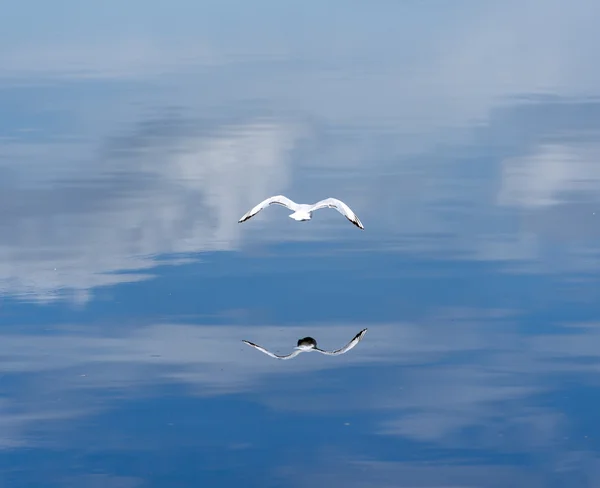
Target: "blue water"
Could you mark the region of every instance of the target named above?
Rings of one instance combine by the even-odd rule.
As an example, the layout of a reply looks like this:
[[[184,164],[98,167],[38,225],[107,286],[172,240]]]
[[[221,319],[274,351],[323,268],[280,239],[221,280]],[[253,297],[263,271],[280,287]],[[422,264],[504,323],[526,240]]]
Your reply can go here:
[[[0,21],[0,482],[1,488],[357,487],[600,487],[600,124],[599,3],[591,0],[409,2],[139,1],[12,1],[4,6]],[[332,209],[318,210],[310,222],[294,222],[284,207],[272,206],[240,225],[238,219],[261,200],[277,193],[307,204],[330,196],[344,200],[366,226],[362,232]],[[244,339],[287,355],[301,338],[311,336],[325,349],[338,349],[365,327],[364,340],[341,357],[304,353],[289,361],[278,361],[242,343]]]

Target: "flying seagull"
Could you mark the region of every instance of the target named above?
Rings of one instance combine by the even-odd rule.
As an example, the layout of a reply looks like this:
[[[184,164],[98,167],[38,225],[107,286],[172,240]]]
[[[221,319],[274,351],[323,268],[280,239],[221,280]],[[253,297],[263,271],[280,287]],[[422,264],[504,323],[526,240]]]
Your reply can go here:
[[[272,204],[283,205],[294,212],[288,216],[297,221],[307,221],[311,219],[313,211],[324,208],[334,208],[356,226],[364,230],[364,227],[356,214],[343,202],[334,198],[328,198],[320,201],[314,204],[299,204],[282,195],[278,195],[266,199],[254,207],[240,218],[238,222],[241,223],[249,219],[263,209]]]
[[[292,359],[301,353],[315,351],[327,355],[334,356],[343,354],[356,346],[362,339],[367,330],[367,327],[358,333],[351,341],[342,348],[332,351],[328,351],[318,348],[316,340],[311,337],[306,337],[297,341],[297,345],[291,353],[285,356],[277,355],[254,343],[245,340],[241,341],[274,358],[283,360]]]

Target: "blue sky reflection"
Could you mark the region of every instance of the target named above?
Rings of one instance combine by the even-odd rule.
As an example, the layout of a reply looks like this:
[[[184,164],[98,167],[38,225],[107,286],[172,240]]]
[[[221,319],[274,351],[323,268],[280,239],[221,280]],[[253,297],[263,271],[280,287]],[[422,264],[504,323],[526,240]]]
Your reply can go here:
[[[17,488],[32,487],[313,486],[596,486],[598,482],[598,299],[600,160],[600,71],[597,59],[599,3],[591,0],[513,0],[495,5],[475,2],[306,2],[292,6],[270,1],[141,2],[84,4],[70,0],[48,3],[33,0],[10,5],[0,20],[0,342],[0,484]],[[332,211],[317,214],[310,223],[294,223],[282,208],[270,208],[241,226],[237,218],[265,197],[281,193],[306,203],[330,196],[347,201],[366,226],[362,233]],[[366,326],[370,331],[355,349],[336,359],[313,354],[280,363],[242,344],[243,338],[282,352],[304,336],[314,336],[323,347],[336,347]]]

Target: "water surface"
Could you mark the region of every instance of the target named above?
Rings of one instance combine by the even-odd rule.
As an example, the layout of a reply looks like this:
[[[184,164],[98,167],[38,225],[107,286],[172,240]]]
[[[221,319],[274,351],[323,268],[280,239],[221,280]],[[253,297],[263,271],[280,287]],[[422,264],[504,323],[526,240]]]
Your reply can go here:
[[[167,488],[195,486],[392,487],[595,487],[600,483],[599,283],[600,245],[600,70],[597,60],[599,3],[589,0],[539,0],[490,2],[244,2],[240,1],[106,2],[12,2],[0,21],[0,483],[6,487]],[[285,208],[273,206],[241,225],[236,221],[262,198],[281,193],[307,204],[332,195],[350,204],[366,227],[362,232],[333,210],[319,210],[310,222],[294,222]],[[301,337],[313,336],[324,349],[337,349],[365,326],[369,330],[357,347],[338,358],[306,353],[290,361],[277,361],[241,343],[244,338],[285,355]]]

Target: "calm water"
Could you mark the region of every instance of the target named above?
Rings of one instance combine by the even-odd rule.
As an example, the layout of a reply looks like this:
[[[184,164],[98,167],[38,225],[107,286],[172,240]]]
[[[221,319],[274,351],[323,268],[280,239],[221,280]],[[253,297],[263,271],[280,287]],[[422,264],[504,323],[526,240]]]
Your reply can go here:
[[[3,7],[0,28],[0,486],[9,488],[354,487],[600,487],[600,66],[598,59],[600,3],[595,0],[300,2],[210,0],[104,2],[13,0]],[[309,223],[295,223],[285,208],[273,206],[241,225],[236,221],[260,200],[280,192],[302,203],[336,196],[352,206],[366,227],[361,232],[333,210],[320,210]],[[285,355],[301,337],[313,336],[324,349],[337,349],[365,326],[369,331],[357,347],[338,358],[306,353],[290,361],[277,361],[241,343],[244,338]]]

